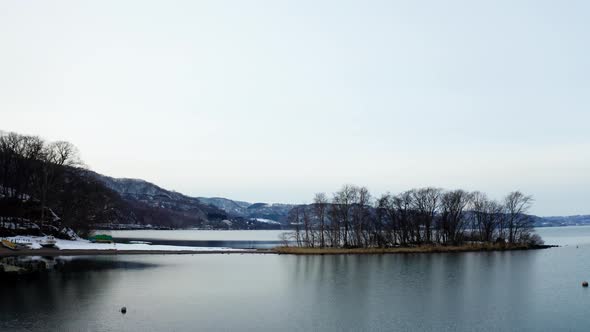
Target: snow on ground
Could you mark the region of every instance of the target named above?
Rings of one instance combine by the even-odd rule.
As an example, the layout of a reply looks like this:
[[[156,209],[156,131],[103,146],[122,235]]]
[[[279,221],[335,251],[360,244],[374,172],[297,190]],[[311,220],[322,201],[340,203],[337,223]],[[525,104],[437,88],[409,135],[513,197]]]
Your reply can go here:
[[[268,219],[258,218],[254,218],[251,220],[254,220],[258,222],[266,223],[271,224],[279,224],[280,226],[280,223],[276,221]]]
[[[244,249],[240,249],[217,247],[197,247],[179,246],[161,245],[139,244],[111,243],[93,243],[87,240],[80,239],[78,240],[66,240],[56,239],[56,247],[60,249],[69,250],[106,250],[129,251],[135,250],[148,251],[193,251],[197,252],[210,251],[241,251]],[[20,236],[16,237],[9,237],[7,239],[16,243],[25,244],[29,244],[31,249],[40,249],[41,247],[40,243],[43,237],[25,236]]]
[[[16,194],[16,190],[12,188],[0,186],[0,198],[1,198],[5,197],[4,193],[7,193],[8,197],[14,197]],[[30,198],[30,196],[26,194],[22,193],[21,192],[18,196],[22,199],[23,202],[25,202],[29,200]]]

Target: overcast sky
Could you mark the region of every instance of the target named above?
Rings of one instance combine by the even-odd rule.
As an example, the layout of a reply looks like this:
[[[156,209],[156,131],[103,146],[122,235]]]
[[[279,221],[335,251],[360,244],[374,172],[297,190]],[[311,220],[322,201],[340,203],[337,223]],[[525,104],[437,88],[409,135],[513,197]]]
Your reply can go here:
[[[542,215],[590,213],[590,1],[341,1],[219,1],[35,1],[0,1],[0,129],[73,142],[91,169],[115,177],[142,178],[169,189],[196,196],[222,196],[238,200],[305,203],[318,191],[333,192],[346,183],[365,185],[374,193],[396,192],[424,185],[485,191],[496,199],[517,188],[536,198],[532,212]]]

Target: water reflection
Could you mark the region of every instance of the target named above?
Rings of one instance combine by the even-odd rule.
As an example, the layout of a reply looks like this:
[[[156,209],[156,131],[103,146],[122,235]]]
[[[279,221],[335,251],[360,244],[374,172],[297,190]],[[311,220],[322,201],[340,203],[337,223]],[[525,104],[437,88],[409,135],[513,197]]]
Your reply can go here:
[[[0,296],[0,330],[21,329],[40,331],[53,330],[123,330],[130,331],[163,330],[190,331],[197,330],[308,331],[426,330],[447,331],[507,330],[555,330],[565,321],[572,330],[584,331],[590,328],[583,305],[590,300],[589,294],[578,285],[590,265],[590,248],[577,249],[569,247],[540,251],[356,256],[218,255],[166,255],[87,257],[56,262],[52,270],[29,278],[17,279],[2,285]],[[120,314],[119,308],[124,305],[130,309],[125,316]]]
[[[77,315],[81,312],[94,312],[93,306],[110,300],[106,297],[109,291],[109,287],[119,282],[122,275],[110,273],[114,270],[124,271],[141,270],[152,268],[158,265],[149,263],[120,260],[115,257],[5,257],[0,260],[5,272],[0,273],[0,323],[0,329],[37,330],[70,330],[64,327],[73,322],[81,323]],[[79,330],[80,325],[74,323],[77,327],[72,330]],[[86,319],[96,319],[99,317],[86,317]]]
[[[387,326],[395,326],[402,330],[422,328],[437,326],[444,330],[454,330],[460,327],[456,324],[476,326],[481,323],[494,325],[499,317],[507,317],[517,322],[523,315],[513,308],[531,308],[533,300],[531,282],[534,278],[535,255],[528,252],[483,252],[481,253],[425,254],[363,256],[296,256],[293,263],[285,262],[286,268],[292,272],[292,284],[298,291],[294,296],[295,303],[307,303],[308,307],[300,308],[303,316],[317,316],[317,311],[322,313],[321,320],[305,327],[321,329],[331,327],[348,330],[366,329],[369,325],[377,329]]]
[[[94,256],[78,256],[74,257],[70,256],[12,256],[10,257],[0,257],[0,278],[5,277],[31,275],[37,273],[44,273],[52,271],[71,272],[81,272],[96,271],[114,269],[143,269],[156,266],[157,265],[143,262],[123,261],[106,257],[101,258]]]

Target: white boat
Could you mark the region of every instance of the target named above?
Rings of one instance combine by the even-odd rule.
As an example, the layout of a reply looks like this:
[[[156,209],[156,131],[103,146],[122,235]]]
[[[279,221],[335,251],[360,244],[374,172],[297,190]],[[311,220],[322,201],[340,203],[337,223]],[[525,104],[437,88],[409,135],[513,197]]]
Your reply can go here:
[[[40,241],[40,245],[43,247],[54,247],[56,243],[56,241],[54,237],[52,236],[46,236]]]
[[[130,244],[146,244],[151,245],[152,243],[153,242],[143,241],[129,241]]]

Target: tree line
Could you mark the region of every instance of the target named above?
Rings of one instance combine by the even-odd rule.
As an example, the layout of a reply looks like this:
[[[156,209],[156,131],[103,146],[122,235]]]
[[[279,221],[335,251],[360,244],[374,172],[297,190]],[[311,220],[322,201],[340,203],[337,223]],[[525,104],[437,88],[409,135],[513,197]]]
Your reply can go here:
[[[77,149],[71,143],[63,141],[47,142],[36,136],[21,135],[14,133],[1,133],[0,138],[0,191],[4,197],[26,200],[32,195],[40,198],[41,206],[39,220],[45,221],[45,210],[48,192],[62,176],[65,167],[81,165]]]
[[[207,225],[218,228],[227,227],[222,221],[228,217],[222,210],[206,205],[197,205],[184,202],[178,207],[165,207],[149,200],[126,198],[107,186],[100,180],[101,176],[87,169],[81,159],[77,148],[71,143],[64,141],[49,142],[39,137],[0,131],[0,236],[31,234],[31,224],[36,224],[43,233],[55,233],[57,228],[69,227],[81,235],[88,233],[95,225],[124,224],[147,224],[177,228]],[[236,221],[237,225],[247,227],[246,221]]]
[[[20,225],[33,223],[38,225],[40,230],[49,233],[58,230],[57,226],[68,226],[82,233],[88,230],[88,221],[97,216],[108,207],[118,203],[118,198],[98,183],[84,178],[80,174],[84,166],[80,158],[77,148],[71,143],[64,141],[49,142],[39,137],[12,133],[0,132],[0,217],[15,229]]]
[[[541,244],[542,240],[533,231],[533,219],[527,214],[534,199],[518,191],[511,192],[501,201],[492,200],[484,193],[478,191],[472,192],[461,190],[446,190],[431,187],[410,190],[397,194],[386,193],[374,199],[366,187],[346,185],[329,197],[324,193],[316,193],[312,204],[298,206],[291,210],[288,217],[289,223],[295,228],[291,238],[298,246],[305,247],[360,248],[381,248],[420,245],[460,245],[468,242],[522,244]]]

